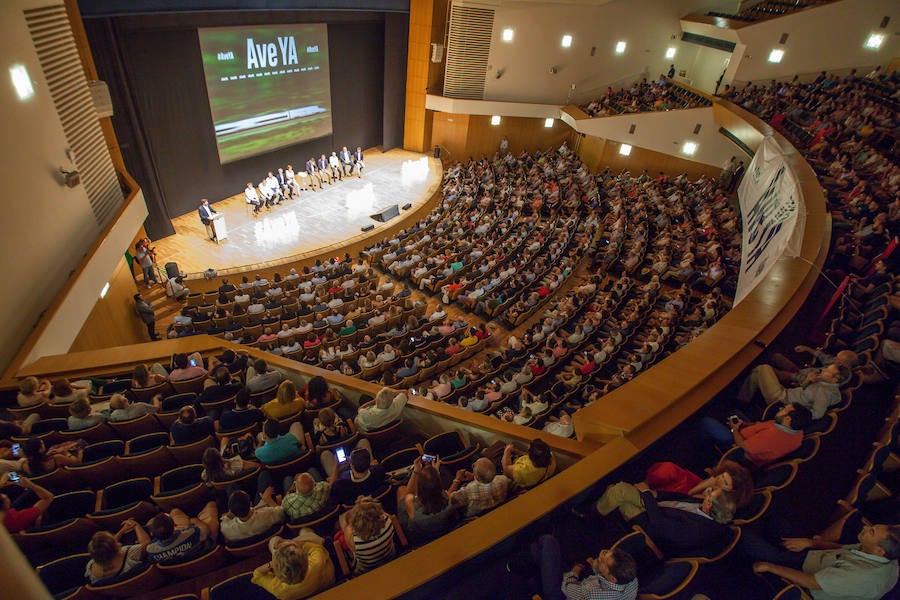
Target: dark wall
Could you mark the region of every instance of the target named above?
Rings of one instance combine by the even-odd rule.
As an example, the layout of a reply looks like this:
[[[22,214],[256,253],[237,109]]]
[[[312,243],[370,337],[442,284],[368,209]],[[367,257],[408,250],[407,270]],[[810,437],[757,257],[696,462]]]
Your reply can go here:
[[[267,171],[291,163],[299,171],[308,157],[337,150],[342,146],[370,148],[389,140],[402,139],[402,117],[385,119],[385,99],[394,97],[385,93],[385,85],[397,86],[398,55],[402,54],[403,83],[405,79],[406,43],[399,44],[395,33],[389,46],[385,38],[385,14],[379,13],[268,12],[254,11],[245,13],[174,14],[88,19],[84,21],[100,76],[110,84],[116,115],[113,120],[128,169],[143,188],[150,212],[146,225],[150,237],[157,238],[173,233],[170,218],[195,210],[201,197],[216,201],[242,191],[248,180],[258,184]],[[290,22],[326,22],[328,26],[333,135],[224,165],[219,164],[205,83],[196,28]],[[391,48],[391,66],[385,67],[385,46]]]

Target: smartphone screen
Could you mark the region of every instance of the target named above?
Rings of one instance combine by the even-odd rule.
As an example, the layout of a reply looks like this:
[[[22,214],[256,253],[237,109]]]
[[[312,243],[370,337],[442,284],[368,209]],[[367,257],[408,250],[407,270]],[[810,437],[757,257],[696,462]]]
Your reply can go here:
[[[335,450],[335,455],[338,462],[341,463],[345,462],[347,459],[346,450],[342,447],[340,447]]]
[[[19,443],[12,444],[11,451],[14,456],[18,456],[20,455],[21,447]]]
[[[435,461],[435,455],[425,454],[422,455],[422,460],[423,462],[432,463]]]
[[[196,367],[197,365],[197,363],[195,359],[191,359],[190,361],[190,365],[193,367]]]
[[[15,482],[21,481],[20,480],[20,476],[15,472],[9,472],[8,476],[10,481]]]
[[[411,390],[410,390],[413,395],[417,395],[417,390],[415,388],[411,388]]]

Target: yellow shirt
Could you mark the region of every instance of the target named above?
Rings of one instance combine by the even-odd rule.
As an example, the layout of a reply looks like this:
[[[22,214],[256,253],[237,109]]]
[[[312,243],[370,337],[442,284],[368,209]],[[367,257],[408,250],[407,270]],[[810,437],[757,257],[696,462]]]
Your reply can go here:
[[[521,487],[530,487],[535,485],[539,482],[546,472],[546,468],[539,468],[534,465],[528,455],[523,455],[514,461],[513,466],[513,479],[515,483]]]
[[[262,405],[261,409],[267,417],[275,419],[281,419],[295,414],[305,409],[305,400],[298,398],[292,402],[285,404],[280,404],[276,398]]]
[[[308,558],[308,567],[306,576],[301,582],[294,584],[287,584],[278,579],[271,571],[263,572],[259,568],[254,571],[251,582],[260,586],[280,600],[298,600],[317,593],[334,584],[335,580],[334,567],[329,555],[323,546],[309,542],[305,542],[303,548]]]

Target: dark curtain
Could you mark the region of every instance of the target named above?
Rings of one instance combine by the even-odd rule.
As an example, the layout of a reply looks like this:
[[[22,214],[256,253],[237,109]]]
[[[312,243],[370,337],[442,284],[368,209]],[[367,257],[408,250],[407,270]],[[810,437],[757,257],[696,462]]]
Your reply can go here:
[[[406,76],[409,21],[408,14],[388,13],[385,20],[385,47],[383,135],[382,145],[384,150],[403,146],[406,87]]]

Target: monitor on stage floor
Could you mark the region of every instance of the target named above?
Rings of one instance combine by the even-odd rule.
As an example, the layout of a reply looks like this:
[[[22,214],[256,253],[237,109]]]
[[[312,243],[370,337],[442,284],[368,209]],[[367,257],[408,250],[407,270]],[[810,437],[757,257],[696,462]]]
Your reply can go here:
[[[331,134],[332,124],[327,29],[326,24],[293,24],[249,27],[199,28],[199,38],[210,107],[220,162],[224,164]]]

